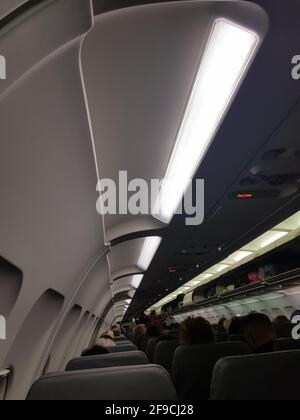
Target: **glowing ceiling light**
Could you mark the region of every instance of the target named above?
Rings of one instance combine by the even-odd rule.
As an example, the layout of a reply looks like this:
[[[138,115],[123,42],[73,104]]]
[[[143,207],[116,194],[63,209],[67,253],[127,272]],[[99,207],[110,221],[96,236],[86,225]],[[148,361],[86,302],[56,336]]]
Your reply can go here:
[[[162,238],[160,237],[147,237],[144,242],[144,244],[137,264],[139,268],[140,268],[145,271],[147,271],[159,247],[162,240]]]
[[[261,237],[262,241],[260,245],[260,248],[264,248],[274,243],[289,234],[287,233],[289,232],[277,231],[270,231]]]
[[[246,258],[251,257],[249,256],[253,255],[253,252],[247,251],[237,251],[231,256],[235,262],[239,262]]]
[[[169,223],[173,216],[198,167],[204,158],[213,139],[238,90],[241,81],[250,65],[251,59],[259,43],[258,35],[245,28],[224,19],[220,19],[215,21],[194,85],[165,176],[165,181],[161,189],[160,196],[157,201],[154,212],[156,217],[165,223]]]
[[[144,275],[134,275],[132,278],[131,282],[130,283],[133,288],[138,289],[143,279]]]

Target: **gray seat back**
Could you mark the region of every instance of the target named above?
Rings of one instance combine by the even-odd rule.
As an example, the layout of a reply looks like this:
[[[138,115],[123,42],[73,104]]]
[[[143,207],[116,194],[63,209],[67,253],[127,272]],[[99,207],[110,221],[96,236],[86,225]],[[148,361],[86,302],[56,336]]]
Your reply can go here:
[[[231,400],[235,401],[242,400],[300,400],[299,386],[300,368],[300,351],[281,352],[225,358],[218,361],[214,369],[213,377],[211,387],[211,400]]]
[[[179,347],[175,353],[172,370],[172,375],[177,392],[180,400],[189,400],[193,401],[202,400],[208,400],[210,392],[210,385],[213,369],[217,361],[222,358],[228,356],[248,354],[250,353],[250,349],[245,343],[237,342],[230,342],[226,343],[220,343],[204,345]]]
[[[177,397],[176,392],[171,380],[170,376],[162,367],[154,365],[147,365],[145,366],[136,366],[107,368],[98,370],[91,370],[71,372],[66,372],[48,375],[43,377],[33,384],[28,396],[28,400],[39,401],[43,401],[47,400],[54,401],[62,401],[66,400],[73,401],[95,400],[114,401],[136,401],[147,400],[156,401],[160,400],[171,401],[175,401]]]
[[[133,344],[129,341],[124,339],[122,340],[117,341],[114,339],[115,344],[118,346],[130,345]]]
[[[152,363],[154,362],[155,350],[157,343],[159,339],[159,337],[153,337],[149,339],[147,343],[146,352],[148,358],[151,364]]]
[[[155,352],[154,363],[158,365],[162,366],[169,372],[171,372],[173,359],[174,358],[174,354],[176,350],[179,346],[179,341],[177,338],[176,340],[164,341],[159,341],[157,344]]]
[[[130,351],[128,352],[115,353],[109,354],[96,356],[86,357],[77,358],[70,361],[66,367],[66,371],[84,370],[93,369],[98,369],[111,367],[124,366],[146,365],[148,362],[147,356],[143,352],[137,351]]]
[[[108,347],[109,352],[112,353],[125,352],[132,351],[136,351],[137,349],[137,347],[135,345],[131,344],[120,344],[113,347]]]
[[[124,336],[122,335],[118,337],[114,337],[114,340],[116,343],[121,342],[127,342],[127,343],[129,342],[127,338]]]
[[[149,338],[147,335],[141,335],[138,339],[137,343],[138,349],[144,352],[146,352],[147,346],[147,345]]]
[[[292,338],[284,338],[286,339],[282,339],[276,340],[274,349],[276,352],[280,351],[299,350],[300,350],[300,340],[295,340]]]

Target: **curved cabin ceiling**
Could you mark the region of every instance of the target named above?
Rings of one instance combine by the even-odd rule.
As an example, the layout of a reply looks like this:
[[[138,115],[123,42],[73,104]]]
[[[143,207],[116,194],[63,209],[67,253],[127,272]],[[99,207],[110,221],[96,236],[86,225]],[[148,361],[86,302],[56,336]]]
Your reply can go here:
[[[270,227],[270,220],[279,222],[299,209],[298,158],[298,130],[300,90],[286,70],[297,50],[299,5],[293,0],[286,0],[284,8],[271,7],[269,0],[257,0],[252,2],[192,1],[161,2],[157,0],[94,0],[94,25],[89,2],[50,0],[1,0],[0,15],[7,26],[20,13],[25,18],[1,37],[1,50],[11,62],[10,78],[1,85],[0,100],[6,103],[6,111],[1,117],[1,125],[6,131],[7,115],[22,110],[24,119],[29,118],[26,104],[16,103],[16,92],[32,92],[32,110],[43,125],[42,97],[38,82],[30,77],[32,73],[43,75],[42,80],[56,92],[56,100],[48,98],[52,110],[45,125],[48,129],[43,137],[46,147],[35,140],[42,128],[32,126],[20,133],[17,127],[9,127],[7,133],[12,138],[22,138],[21,148],[31,141],[39,158],[29,171],[25,158],[15,174],[8,173],[9,167],[1,167],[2,180],[10,176],[20,202],[26,193],[27,226],[31,235],[33,222],[37,227],[52,223],[61,232],[62,242],[58,241],[53,232],[47,240],[51,247],[50,258],[42,254],[42,249],[24,250],[22,239],[13,247],[3,243],[3,256],[17,265],[26,275],[33,257],[42,256],[40,262],[50,267],[56,253],[64,255],[63,262],[58,258],[62,276],[51,283],[58,283],[57,290],[71,288],[71,277],[84,277],[85,270],[90,266],[91,284],[97,285],[93,272],[93,263],[110,246],[105,275],[107,312],[104,322],[112,311],[110,295],[116,295],[125,306],[131,304],[125,317],[130,317],[147,308],[217,262],[225,258]],[[107,215],[102,218],[95,212],[97,176],[118,181],[119,171],[127,171],[129,179],[141,178],[147,181],[164,176],[189,99],[213,22],[220,16],[256,30],[263,42],[240,89],[195,176],[205,180],[205,220],[201,226],[185,226],[185,216],[175,216],[168,226],[151,216]],[[71,128],[60,143],[62,161],[52,160],[57,170],[54,179],[49,181],[39,146],[51,156],[54,123],[55,119]],[[162,241],[148,270],[143,271],[137,266],[147,236],[161,237]],[[28,200],[27,190],[33,178],[38,192],[42,183],[51,196],[45,199],[43,217],[34,217],[35,194]],[[1,209],[3,217],[9,211],[11,220],[18,226],[18,214],[11,211],[11,196],[7,194],[8,200]],[[133,276],[138,274],[145,275],[131,302]],[[60,67],[77,69],[63,81],[55,73]],[[18,40],[22,38],[23,30],[29,34],[31,41],[20,50]],[[46,207],[48,198],[57,202],[58,217],[53,220],[53,208]],[[283,147],[289,159],[277,159],[272,152]],[[237,196],[251,190],[256,200],[238,200]],[[58,184],[71,194],[62,198],[52,186]],[[74,188],[68,189],[69,179],[62,163],[73,173]],[[37,24],[53,36],[36,37]],[[17,180],[24,173],[30,174],[21,189]],[[72,267],[68,259],[77,257],[78,267]],[[8,144],[12,159],[16,149]],[[21,230],[18,235],[24,238],[29,232]],[[42,243],[37,233],[36,244]],[[68,145],[69,134],[74,143]],[[17,150],[26,157],[26,150]],[[53,32],[52,21],[57,23]],[[19,56],[13,53],[18,48]]]
[[[250,27],[254,25],[260,36],[264,36],[266,25],[266,17],[261,9],[249,4],[229,3],[205,1],[193,1],[191,2],[161,3],[123,9],[96,17],[94,27],[85,40],[82,52],[82,61],[83,73],[90,111],[100,178],[114,180],[119,186],[119,171],[127,171],[129,180],[143,179],[150,185],[153,179],[163,179],[176,138],[207,42],[214,21],[220,17],[230,19]],[[111,242],[122,236],[136,232],[162,228],[166,226],[150,216],[117,215],[104,216],[106,242]]]
[[[119,171],[127,171],[129,181],[136,178],[146,180],[149,186],[152,179],[160,179],[164,177],[180,126],[214,21],[221,17],[225,18],[256,30],[262,42],[268,25],[267,17],[260,7],[246,2],[242,3],[201,1],[190,1],[153,4],[125,8],[97,15],[94,26],[85,40],[82,52],[82,69],[89,106],[100,179],[112,179],[119,186]],[[138,273],[137,264],[143,245],[145,235],[167,237],[170,227],[151,216],[116,215],[104,215],[105,242],[112,244],[109,259],[112,281],[116,278]],[[126,284],[126,279],[115,283],[112,290],[131,291],[130,284]],[[160,279],[151,279],[153,294],[158,292],[157,285]],[[101,2],[105,12],[109,7],[106,2]],[[143,296],[148,299],[147,292]],[[159,291],[158,296],[165,291]]]

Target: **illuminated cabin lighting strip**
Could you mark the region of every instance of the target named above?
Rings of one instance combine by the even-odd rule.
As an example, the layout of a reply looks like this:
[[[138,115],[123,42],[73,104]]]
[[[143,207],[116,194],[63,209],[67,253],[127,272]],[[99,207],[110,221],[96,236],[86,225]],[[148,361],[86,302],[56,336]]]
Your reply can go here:
[[[208,272],[218,265],[225,265],[229,264],[230,271],[244,264],[249,259],[253,259],[270,251],[270,247],[276,247],[288,242],[300,235],[300,211],[299,211],[270,230],[266,232],[253,241],[243,247],[239,250],[235,252],[223,261],[209,269],[204,273],[200,274],[185,285],[181,286],[178,290],[165,298],[154,305],[149,309],[157,309],[161,307],[165,304],[175,299],[178,295],[183,293],[182,290],[187,284],[190,288],[189,293],[196,288],[209,282],[219,277],[222,273],[212,274]]]
[[[193,88],[168,166],[160,193],[155,206],[154,216],[166,224],[170,223],[197,169],[203,160],[238,90],[242,80],[250,66],[251,59],[257,49],[259,42],[258,34],[225,19],[218,19],[214,23]],[[220,71],[220,63],[222,63],[222,71]]]
[[[163,238],[154,236],[152,237],[147,237],[144,242],[142,250],[138,261],[137,266],[144,271],[147,271],[154,257],[155,256]]]

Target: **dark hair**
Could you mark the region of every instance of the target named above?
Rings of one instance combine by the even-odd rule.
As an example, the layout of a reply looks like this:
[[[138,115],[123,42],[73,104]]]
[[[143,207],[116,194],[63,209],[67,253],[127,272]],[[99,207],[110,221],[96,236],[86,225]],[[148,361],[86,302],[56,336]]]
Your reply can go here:
[[[121,335],[121,327],[119,325],[115,324],[116,325],[113,325],[111,329],[114,334],[115,337],[120,337]]]
[[[239,317],[234,317],[231,322],[229,328],[229,335],[232,336],[237,336],[242,334],[243,327],[243,323],[244,319]]]
[[[271,329],[273,329],[274,328],[272,323],[270,319],[267,315],[260,313],[253,313],[244,318],[243,326],[243,330],[247,329],[250,326],[263,326],[268,327]]]
[[[214,336],[213,329],[210,323],[205,319],[201,317],[195,318],[189,318],[182,323],[180,329],[180,339],[181,345],[196,345],[213,343],[215,339]]]
[[[95,356],[100,355],[109,354],[109,351],[105,348],[101,346],[96,345],[88,349],[84,350],[81,356],[82,357]]]
[[[113,338],[108,334],[103,334],[103,336],[102,334],[100,338],[111,340],[113,340]]]
[[[161,328],[156,325],[152,325],[147,328],[147,336],[151,337],[155,337],[160,335],[161,333]]]
[[[270,319],[267,315],[260,313],[252,313],[245,318],[244,323],[244,336],[249,346],[254,353],[266,353],[274,351],[274,345],[276,337],[276,334],[274,326]]]
[[[276,317],[274,321],[274,323],[275,325],[288,323],[290,322],[286,316],[285,315],[281,315],[277,317]]]

